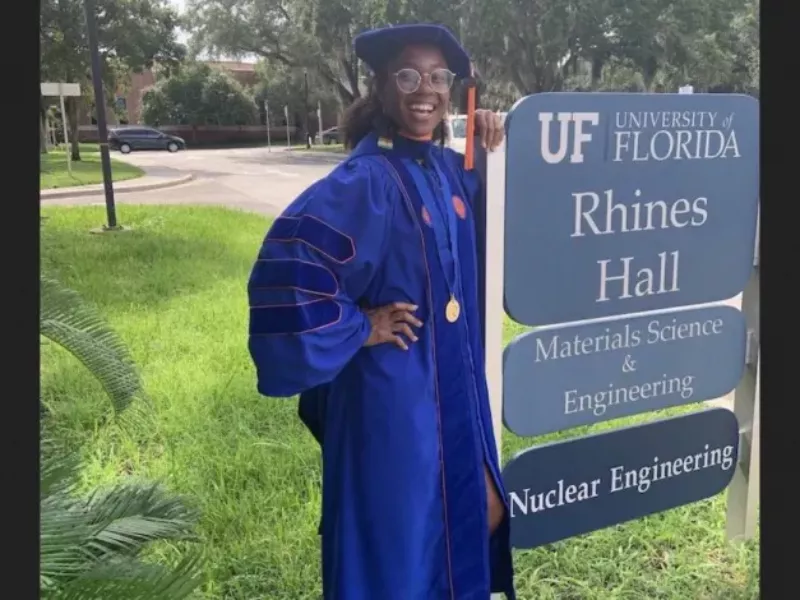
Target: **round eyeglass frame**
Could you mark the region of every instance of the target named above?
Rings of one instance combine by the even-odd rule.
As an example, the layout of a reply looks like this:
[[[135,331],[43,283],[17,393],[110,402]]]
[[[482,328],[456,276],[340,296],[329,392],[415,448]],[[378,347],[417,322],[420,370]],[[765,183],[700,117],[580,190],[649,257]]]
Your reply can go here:
[[[421,73],[415,69],[409,67],[401,69],[393,73],[398,90],[402,93],[407,95],[415,93],[421,86],[423,82],[427,79],[429,85],[434,92],[441,94],[448,92],[452,87],[455,80],[455,73],[446,68],[438,68],[429,73]],[[415,73],[418,77],[417,83],[413,90],[408,91],[402,88],[399,82],[399,75],[405,72]],[[432,82],[431,75],[438,72],[446,72],[449,76],[449,82],[446,88],[439,89]]]

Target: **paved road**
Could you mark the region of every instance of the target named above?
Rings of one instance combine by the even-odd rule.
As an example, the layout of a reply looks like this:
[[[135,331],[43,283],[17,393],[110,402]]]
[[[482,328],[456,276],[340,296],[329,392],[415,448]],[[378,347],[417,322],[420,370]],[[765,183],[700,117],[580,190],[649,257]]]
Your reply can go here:
[[[120,203],[143,204],[205,204],[222,205],[272,215],[277,214],[310,184],[329,173],[343,157],[339,154],[310,154],[273,148],[271,153],[265,148],[190,150],[173,154],[165,152],[133,152],[122,159],[143,168],[149,173],[177,176],[192,172],[196,178],[190,183],[166,189],[120,194],[115,199]],[[62,198],[44,200],[45,204],[103,204],[102,195],[84,198]],[[122,158],[115,152],[115,158]]]

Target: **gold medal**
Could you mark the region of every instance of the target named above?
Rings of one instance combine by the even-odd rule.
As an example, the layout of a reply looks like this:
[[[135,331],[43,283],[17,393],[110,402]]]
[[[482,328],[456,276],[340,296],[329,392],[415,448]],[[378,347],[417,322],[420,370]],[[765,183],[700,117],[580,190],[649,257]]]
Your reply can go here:
[[[460,306],[454,295],[447,304],[445,313],[447,320],[451,323],[457,321],[460,315]]]

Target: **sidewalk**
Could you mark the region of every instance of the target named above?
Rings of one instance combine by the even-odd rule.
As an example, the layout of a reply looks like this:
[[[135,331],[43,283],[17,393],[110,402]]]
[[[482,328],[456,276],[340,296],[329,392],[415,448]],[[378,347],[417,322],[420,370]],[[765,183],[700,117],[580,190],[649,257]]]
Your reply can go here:
[[[113,183],[114,194],[152,190],[170,187],[186,183],[194,179],[194,174],[182,172],[168,167],[140,167],[146,172],[144,176],[134,179]],[[45,190],[40,190],[40,198],[43,202],[49,199],[82,197],[89,196],[104,196],[104,184],[89,185]]]

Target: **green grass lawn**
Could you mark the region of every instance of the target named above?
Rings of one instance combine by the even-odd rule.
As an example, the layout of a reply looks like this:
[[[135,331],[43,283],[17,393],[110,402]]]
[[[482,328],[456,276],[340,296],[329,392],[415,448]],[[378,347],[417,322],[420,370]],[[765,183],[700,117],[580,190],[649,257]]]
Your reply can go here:
[[[99,153],[99,144],[91,142],[82,142],[78,144],[80,152],[82,153],[86,152],[91,153]],[[56,151],[64,152],[64,144],[63,143],[56,145]]]
[[[118,218],[134,230],[119,235],[91,235],[87,231],[105,221],[102,207],[43,207],[42,267],[98,305],[130,346],[141,368],[153,405],[149,424],[121,427],[108,422],[109,404],[98,384],[69,356],[52,345],[42,349],[42,398],[51,410],[44,427],[56,438],[83,452],[85,487],[114,482],[125,476],[159,478],[175,491],[193,496],[203,512],[200,536],[206,554],[205,581],[198,598],[220,600],[317,600],[321,594],[317,529],[320,506],[319,455],[316,443],[296,418],[296,402],[259,397],[247,349],[247,276],[269,222],[263,217],[215,208],[125,206]],[[516,576],[520,600],[754,600],[759,598],[759,541],[737,546],[724,540],[725,494],[712,499],[516,555]],[[505,458],[539,440],[522,439],[506,432],[503,441]],[[163,560],[176,560],[181,549],[161,546],[155,553]],[[546,438],[566,438],[589,430],[585,428]],[[622,420],[593,427],[597,430],[623,425]],[[507,325],[507,337],[521,328]],[[654,418],[650,415],[623,423]]]
[[[85,145],[81,144],[81,161],[71,162],[72,174],[68,170],[66,153],[57,149],[40,155],[40,190],[51,189],[102,183],[103,178],[99,151],[97,145]],[[141,177],[145,173],[136,166],[112,158],[112,177],[115,182]]]

